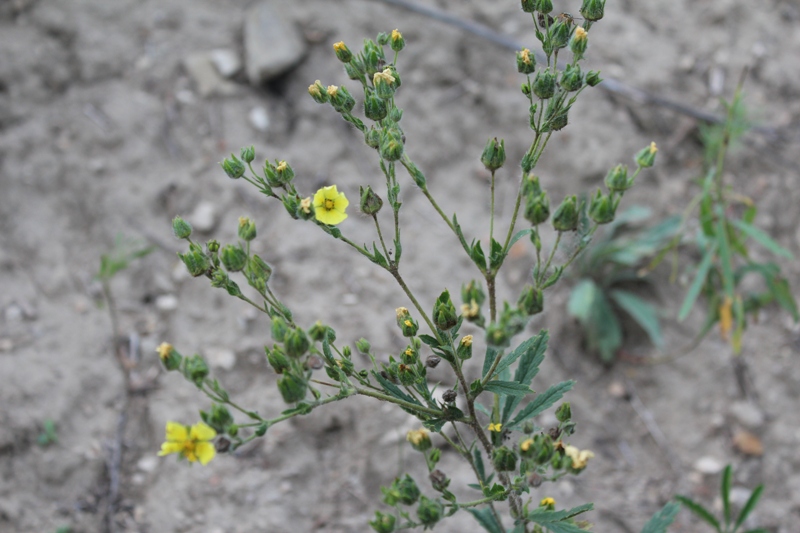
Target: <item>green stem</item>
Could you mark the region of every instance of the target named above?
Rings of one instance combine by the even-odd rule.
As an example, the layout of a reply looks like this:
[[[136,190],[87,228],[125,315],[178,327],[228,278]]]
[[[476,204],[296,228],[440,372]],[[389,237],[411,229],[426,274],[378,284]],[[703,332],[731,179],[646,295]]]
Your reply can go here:
[[[442,417],[444,413],[442,411],[426,407],[385,394],[357,387],[353,389],[359,394],[396,404],[407,409],[418,412],[430,415],[438,418]],[[459,420],[468,423],[470,419],[466,418]]]
[[[389,271],[393,276],[411,301],[414,306],[423,318],[430,329],[431,332],[438,336],[437,328],[433,324],[431,320],[405,282],[400,274],[396,265],[389,267]]]
[[[380,225],[377,216],[377,214],[373,214],[372,217],[374,221],[381,245],[385,256],[390,266],[394,264],[394,263],[385,244]]]
[[[453,504],[448,505],[453,506],[460,508],[474,507],[482,504],[496,501],[501,498],[505,497],[508,493],[506,493],[499,495],[492,496],[468,502],[462,503],[457,502]]]
[[[551,264],[561,240],[563,233],[564,232],[558,231],[556,240],[552,248],[544,268],[539,270],[539,278],[537,281],[537,286],[541,284],[546,278],[547,272]]]
[[[495,213],[495,170],[492,170],[491,175],[491,186],[490,184],[491,192],[490,219],[490,246],[494,239],[493,238],[494,221]]]

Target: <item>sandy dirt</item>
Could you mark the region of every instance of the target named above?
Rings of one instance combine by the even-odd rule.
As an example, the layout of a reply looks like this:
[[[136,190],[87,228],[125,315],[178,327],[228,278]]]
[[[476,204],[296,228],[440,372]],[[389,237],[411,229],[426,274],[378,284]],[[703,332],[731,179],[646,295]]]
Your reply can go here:
[[[290,219],[280,205],[225,177],[216,162],[252,142],[260,158],[288,160],[304,192],[334,182],[353,200],[360,186],[381,181],[374,154],[340,118],[305,94],[309,82],[348,83],[329,46],[341,39],[355,46],[364,38],[399,27],[409,45],[400,62],[407,149],[428,176],[430,188],[447,213],[457,210],[466,234],[488,239],[488,186],[478,157],[488,136],[504,137],[511,162],[500,174],[498,209],[508,220],[518,177],[516,165],[531,137],[512,53],[458,30],[373,0],[277,0],[272,4],[309,39],[308,55],[298,67],[267,88],[253,88],[239,75],[232,96],[202,96],[182,65],[189,54],[220,48],[242,49],[243,1],[179,0],[54,1],[8,0],[0,6],[0,533],[48,533],[69,525],[74,532],[362,532],[378,504],[380,487],[406,468],[424,481],[423,467],[402,438],[416,424],[400,411],[358,398],[272,428],[265,439],[199,468],[156,456],[166,420],[193,422],[209,402],[179,376],[160,372],[155,347],[167,339],[184,353],[202,353],[239,403],[276,415],[284,408],[263,355],[269,325],[241,303],[182,273],[169,221],[178,213],[191,219],[198,204],[210,204],[216,217],[203,237],[232,242],[239,215],[250,215],[260,227],[256,250],[275,267],[274,287],[292,307],[301,325],[320,320],[336,328],[340,340],[367,337],[383,357],[405,346],[394,324],[394,308],[409,303],[391,278],[322,233]],[[565,309],[567,285],[548,295],[549,312],[528,329],[550,328],[553,347],[533,388],[572,378],[580,382],[570,397],[579,429],[572,442],[598,455],[580,477],[540,487],[533,497],[554,496],[561,507],[594,500],[596,532],[635,532],[675,493],[688,494],[714,507],[719,466],[732,462],[738,503],[760,482],[767,490],[752,523],[773,532],[794,533],[800,516],[800,364],[800,330],[778,310],[766,311],[745,337],[744,349],[760,399],[756,410],[740,404],[727,345],[713,333],[696,351],[669,364],[646,366],[623,363],[608,371],[584,353]],[[588,66],[638,87],[705,110],[715,110],[719,91],[731,95],[743,66],[752,65],[746,100],[757,121],[782,127],[800,120],[800,9],[794,0],[726,0],[645,2],[609,1],[606,18],[593,29]],[[593,89],[575,107],[569,127],[554,138],[538,172],[553,197],[597,188],[606,170],[654,139],[661,147],[658,166],[643,177],[625,203],[649,205],[660,215],[677,214],[695,191],[703,158],[692,119]],[[731,159],[728,179],[760,205],[759,225],[800,258],[798,151],[795,144],[754,134]],[[445,286],[457,294],[462,281],[476,277],[445,227],[409,180],[403,191],[407,279],[427,307]],[[158,248],[113,280],[123,350],[137,361],[132,374],[137,391],[126,400],[124,375],[117,363],[111,323],[94,273],[118,234],[148,240]],[[514,2],[424,1],[533,45],[531,26]],[[681,350],[703,317],[699,309],[682,325],[674,320],[685,287],[661,285],[667,351]],[[511,258],[502,280],[501,295],[523,286],[533,258],[529,248]],[[441,467],[458,487],[472,481],[453,451],[445,451]],[[341,227],[355,242],[372,241],[372,226],[353,214]],[[745,428],[763,443],[763,456],[742,454],[733,443]],[[463,512],[436,528],[439,532],[479,531],[471,516]],[[247,118],[255,107],[264,107],[271,121],[266,132],[254,130]],[[56,421],[58,442],[45,447],[36,443],[45,420]],[[116,443],[122,444],[116,500],[109,499]],[[684,511],[670,531],[706,531]],[[793,288],[800,287],[800,266],[782,262]],[[646,344],[627,347],[635,356],[657,355]],[[556,2],[556,9],[578,13],[579,2]],[[655,443],[648,419],[664,432],[661,445]],[[452,380],[441,367],[433,378]]]

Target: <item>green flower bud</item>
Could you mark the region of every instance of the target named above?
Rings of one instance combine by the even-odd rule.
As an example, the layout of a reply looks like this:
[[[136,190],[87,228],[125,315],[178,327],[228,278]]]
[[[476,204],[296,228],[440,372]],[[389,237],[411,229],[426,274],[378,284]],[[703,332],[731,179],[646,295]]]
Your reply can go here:
[[[651,142],[650,146],[641,150],[636,156],[635,160],[638,166],[645,168],[653,167],[656,158],[656,154],[658,150],[655,142]]]
[[[257,255],[254,255],[249,259],[245,268],[245,273],[251,285],[262,293],[272,274],[272,268]]]
[[[396,517],[393,515],[383,513],[376,510],[375,517],[369,524],[377,533],[393,533],[395,530],[395,525]]]
[[[516,52],[517,71],[522,74],[530,74],[534,72],[535,68],[535,56],[529,49],[525,48]]]
[[[300,211],[302,208],[301,201],[296,195],[284,194],[281,198],[282,203],[289,214],[294,220],[300,218]],[[311,211],[311,208],[308,210]]]
[[[566,47],[569,43],[573,28],[573,22],[559,18],[555,23],[549,27],[550,44],[555,51]]]
[[[173,233],[177,239],[185,239],[189,237],[192,232],[192,226],[186,221],[179,216],[177,216],[172,220],[173,229]]]
[[[628,179],[628,170],[627,166],[620,164],[609,171],[604,181],[608,189],[613,192],[623,192],[630,188],[633,184],[633,179]]]
[[[245,267],[248,258],[246,252],[241,247],[233,245],[226,245],[222,250],[220,256],[222,262],[228,272],[236,272],[240,271]]]
[[[481,157],[481,161],[490,172],[493,172],[502,167],[505,161],[506,157],[504,145],[504,140],[498,141],[496,137],[488,140]]]
[[[309,330],[308,334],[313,341],[319,342],[323,341],[326,337],[328,327],[321,323],[321,321],[317,321]]]
[[[441,519],[444,508],[438,501],[429,499],[423,495],[421,496],[417,510],[417,515],[421,523],[427,528],[432,527]]]
[[[531,316],[535,315],[543,311],[543,294],[542,290],[534,288],[533,286],[528,285],[523,290],[518,302],[518,306],[526,315]]]
[[[380,146],[380,132],[373,127],[371,127],[365,134],[365,143],[370,147],[376,149]]]
[[[420,377],[417,373],[412,365],[401,364],[398,365],[397,373],[397,377],[401,384],[406,386],[410,386],[414,384],[418,381]]]
[[[285,402],[290,404],[301,401],[305,396],[307,389],[307,383],[302,377],[286,371],[278,380],[277,385],[282,397]]]
[[[174,348],[171,344],[165,342],[160,344],[156,350],[164,367],[168,371],[173,371],[179,369],[183,358]]]
[[[598,224],[606,224],[612,222],[614,219],[617,206],[619,202],[619,198],[615,199],[608,195],[604,195],[601,190],[598,189],[596,195],[592,197],[589,208],[589,215],[592,220]]]
[[[379,46],[384,46],[390,43],[390,35],[385,32],[380,32],[377,36],[376,40]]]
[[[290,361],[279,345],[275,345],[272,350],[265,346],[265,352],[268,361],[277,374],[281,374],[290,367]]]
[[[196,354],[191,357],[186,358],[183,367],[183,374],[188,380],[193,382],[196,386],[201,387],[204,379],[209,375],[209,369],[203,358]]]
[[[336,363],[347,376],[352,376],[355,369],[353,362],[348,359],[336,359]]]
[[[384,119],[388,113],[388,101],[377,96],[374,90],[368,89],[368,92],[364,102],[365,117],[376,122]]]
[[[524,12],[529,13],[533,13],[537,9],[539,2],[538,0],[521,0],[521,7]]]
[[[445,290],[436,301],[433,312],[434,324],[441,330],[446,331],[456,326],[458,322],[458,318],[455,307],[452,302],[450,296],[449,291]]]
[[[578,25],[573,33],[569,43],[570,50],[571,50],[577,60],[582,59],[588,46],[588,34],[584,28]]]
[[[450,484],[451,480],[447,477],[445,473],[438,469],[436,469],[430,473],[429,478],[431,482],[432,487],[437,491],[442,493],[446,491]]]
[[[386,100],[393,98],[395,90],[395,79],[390,68],[385,68],[383,71],[377,72],[373,75],[373,85],[375,89],[375,92],[379,98]]]
[[[416,364],[419,360],[419,354],[417,349],[413,346],[408,346],[400,355],[400,359],[403,364],[408,365],[412,365]]]
[[[532,93],[532,88],[530,83],[526,81],[521,84],[520,88],[522,93],[525,97],[530,98],[530,97]]]
[[[582,6],[580,10],[581,15],[587,20],[593,22],[602,19],[604,15],[604,9],[606,0],[583,0]]]
[[[413,505],[418,501],[421,494],[420,490],[414,480],[407,474],[402,478],[395,479],[387,491],[384,492],[384,501],[389,505],[395,506],[398,502],[406,505]],[[393,500],[393,504],[388,502]]]
[[[226,433],[229,427],[233,424],[234,420],[228,409],[223,405],[217,403],[213,403],[210,412],[200,411],[201,419],[209,426],[219,433],[222,434]]]
[[[345,44],[342,40],[332,45],[336,56],[342,63],[349,63],[353,58],[353,54]]]
[[[219,251],[220,247],[220,246],[219,242],[215,240],[211,240],[206,243],[207,248],[210,253],[215,254]]]
[[[552,222],[553,226],[556,231],[573,231],[577,229],[579,221],[579,209],[577,197],[573,195],[565,198],[554,213]]]
[[[360,354],[364,355],[368,355],[371,350],[371,345],[368,340],[364,338],[360,338],[356,343],[356,348]]]
[[[286,336],[284,344],[287,355],[292,358],[300,358],[307,352],[310,347],[310,341],[305,331],[299,328],[295,328],[290,330]]]
[[[368,39],[364,41],[363,64],[366,74],[370,79],[377,72],[382,69],[382,65],[385,64],[385,58],[382,47],[378,46],[374,41]]]
[[[482,287],[476,280],[471,280],[469,283],[462,285],[461,293],[462,299],[466,304],[474,300],[480,306],[485,300],[485,294],[482,289]]]
[[[573,67],[571,64],[568,64],[561,77],[560,84],[564,90],[571,92],[576,91],[583,86],[583,75],[579,66],[577,65]]]
[[[407,432],[407,440],[415,450],[422,452],[429,450],[432,446],[428,430],[423,428],[416,430],[411,430]]]
[[[209,269],[211,265],[206,255],[198,251],[190,251],[185,254],[178,253],[179,258],[183,261],[189,272],[194,278],[205,274]]]
[[[240,217],[238,221],[238,236],[245,241],[252,241],[256,236],[256,227],[255,222],[251,219],[247,217]]]
[[[339,87],[330,84],[326,90],[331,104],[336,111],[340,113],[349,113],[355,105],[355,101],[345,86]]]
[[[470,359],[472,356],[472,351],[473,335],[465,335],[460,341],[456,351],[456,354],[459,359],[464,360]]]
[[[510,342],[510,337],[509,332],[498,323],[491,323],[486,330],[486,341],[488,346],[495,348],[504,348],[509,346]]]
[[[395,106],[390,109],[388,116],[389,120],[396,124],[400,122],[402,118],[403,112],[400,108]]]
[[[492,459],[495,469],[499,472],[513,471],[516,467],[517,459],[516,453],[512,450],[505,446],[503,446],[493,450]]]
[[[372,190],[370,186],[365,187],[360,187],[360,210],[367,215],[374,215],[378,213],[382,207],[383,203],[382,199]]]
[[[523,216],[528,221],[534,226],[544,223],[548,218],[550,214],[550,206],[549,199],[544,191],[537,195],[527,195],[526,200]]]
[[[571,419],[572,415],[571,410],[571,406],[570,402],[563,402],[557,409],[555,413],[556,418],[560,422],[565,422]]]
[[[403,154],[404,146],[401,133],[396,130],[384,130],[382,134],[379,148],[381,157],[387,161],[392,162],[400,160]]]
[[[352,80],[361,82],[362,84],[366,82],[365,69],[362,61],[358,57],[354,57],[349,63],[345,64],[345,70],[348,78]]]
[[[255,158],[255,150],[254,146],[248,146],[250,147],[245,147],[241,149],[240,154],[241,159],[246,163],[251,163]]]
[[[400,52],[405,46],[405,42],[403,37],[401,33],[396,29],[391,32],[390,41],[390,46],[392,50],[396,52]]]
[[[235,155],[231,154],[231,157],[224,160],[220,164],[223,169],[228,176],[232,179],[237,179],[243,176],[246,169],[244,164]]]
[[[536,10],[537,11],[544,14],[549,14],[554,10],[552,0],[538,0]]]
[[[321,83],[320,80],[316,80],[313,84],[308,87],[308,92],[311,96],[317,103],[322,104],[327,103],[329,99],[326,89]]]
[[[545,132],[554,131],[558,131],[564,128],[568,123],[568,114],[570,107],[563,107],[555,100],[551,100],[544,114],[544,123],[541,130]]]
[[[593,87],[597,86],[603,81],[600,77],[600,73],[597,71],[590,71],[586,74],[585,81],[589,87]]]
[[[404,319],[400,325],[402,331],[403,337],[412,337],[416,335],[419,329],[419,325],[417,321],[410,317]]]
[[[555,75],[549,70],[540,70],[534,79],[532,89],[534,94],[539,98],[543,100],[551,98],[555,94],[556,82]]]
[[[274,341],[279,342],[284,342],[289,331],[288,325],[287,324],[283,317],[279,315],[271,316],[271,334]]]
[[[426,188],[426,179],[423,173],[419,169],[416,165],[409,161],[404,163],[407,170],[415,183],[420,189],[425,190]]]

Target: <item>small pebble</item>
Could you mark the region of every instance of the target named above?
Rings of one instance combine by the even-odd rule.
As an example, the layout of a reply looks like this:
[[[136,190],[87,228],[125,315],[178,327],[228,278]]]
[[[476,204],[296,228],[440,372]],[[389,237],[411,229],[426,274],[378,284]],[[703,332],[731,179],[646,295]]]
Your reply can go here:
[[[236,360],[236,355],[232,350],[225,348],[208,348],[205,353],[206,358],[210,366],[220,368],[224,370],[230,370],[235,366]]]
[[[693,468],[700,473],[710,475],[716,474],[722,471],[724,467],[724,464],[716,458],[707,456],[699,458],[694,464]]]
[[[343,296],[342,301],[345,305],[356,305],[360,302],[359,301],[358,297],[354,294],[350,293],[348,293]]]
[[[170,312],[176,310],[178,307],[178,300],[176,296],[171,294],[165,294],[157,297],[155,301],[155,305],[158,310],[164,312]]]
[[[230,78],[238,73],[242,66],[239,56],[234,50],[226,48],[212,50],[209,54],[210,59],[219,74],[225,78]]]
[[[157,456],[153,455],[146,455],[139,460],[136,465],[139,470],[149,473],[154,471],[159,465],[159,460]]]
[[[757,407],[751,403],[746,401],[738,401],[730,405],[729,410],[730,415],[734,417],[739,423],[749,429],[757,429],[763,425],[765,421],[764,413]]]
[[[262,132],[268,131],[270,125],[270,121],[268,113],[266,109],[260,106],[252,109],[248,115],[248,119],[252,127],[256,130]]]
[[[198,204],[191,215],[187,218],[194,229],[202,233],[206,233],[212,231],[216,225],[217,221],[217,216],[215,204],[207,201],[203,201]]]

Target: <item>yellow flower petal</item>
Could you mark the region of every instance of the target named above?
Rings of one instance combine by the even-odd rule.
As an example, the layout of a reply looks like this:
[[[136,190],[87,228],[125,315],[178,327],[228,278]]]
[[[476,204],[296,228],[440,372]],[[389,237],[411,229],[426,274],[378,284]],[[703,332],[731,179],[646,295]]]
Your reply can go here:
[[[182,443],[188,439],[189,433],[187,427],[182,424],[174,422],[167,422],[166,427],[166,440],[169,442],[173,442]]]
[[[161,449],[158,454],[159,456],[163,456],[174,453],[181,453],[184,448],[184,442],[166,442],[161,444]]]
[[[190,437],[192,441],[208,441],[214,438],[217,434],[215,430],[204,423],[200,422],[191,427]]]
[[[214,445],[208,442],[198,442],[195,448],[196,459],[203,465],[205,465],[213,459],[216,455],[216,451]]]
[[[317,191],[314,196],[313,201],[316,219],[321,222],[328,225],[337,225],[347,218],[345,211],[349,203],[344,193],[340,193],[335,185],[324,187]]]

